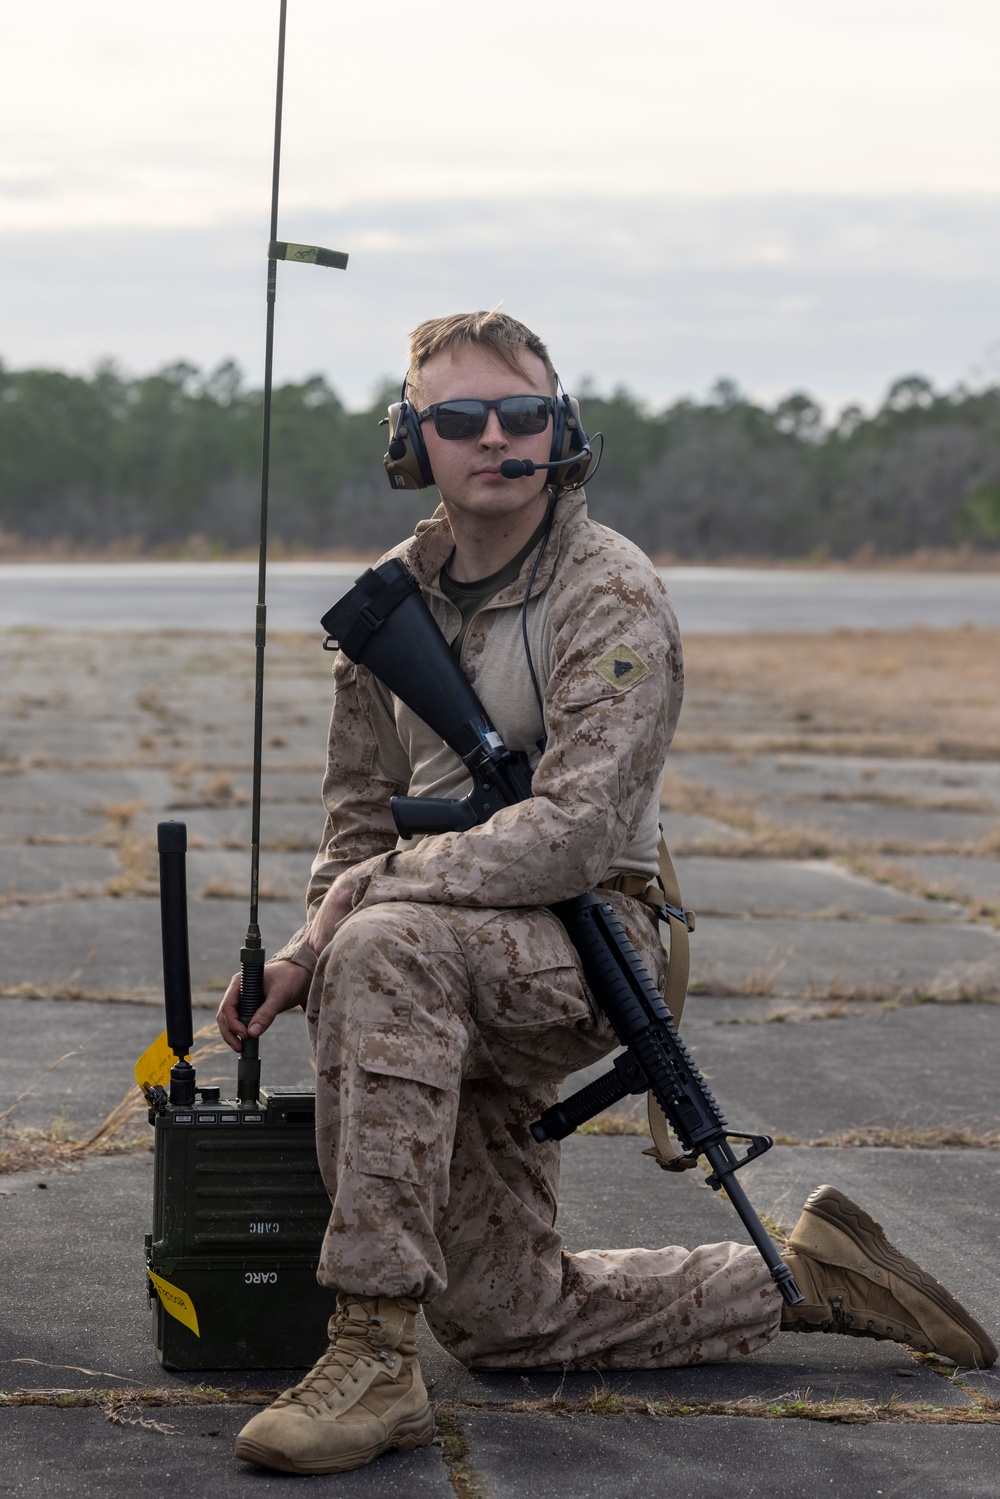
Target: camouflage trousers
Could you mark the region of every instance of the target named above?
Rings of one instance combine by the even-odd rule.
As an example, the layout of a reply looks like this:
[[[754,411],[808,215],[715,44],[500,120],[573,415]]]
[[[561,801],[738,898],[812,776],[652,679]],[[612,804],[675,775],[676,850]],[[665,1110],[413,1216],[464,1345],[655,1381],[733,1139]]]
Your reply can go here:
[[[560,1156],[557,1142],[535,1143],[528,1126],[557,1096],[559,1082],[618,1045],[603,1016],[598,1019],[564,929],[545,909],[488,910],[395,902],[358,909],[344,923],[318,964],[306,1011],[316,1055],[318,1155],[333,1207],[318,1271],[321,1283],[352,1293],[416,1297],[437,1340],[465,1365],[518,1368],[560,1365],[635,1369],[723,1360],[751,1353],[778,1332],[781,1300],[756,1250],[736,1244],[568,1253],[555,1227]],[[609,893],[650,973],[662,981],[666,957],[647,907],[627,897]],[[650,1163],[650,1190],[668,1199],[672,1184]]]

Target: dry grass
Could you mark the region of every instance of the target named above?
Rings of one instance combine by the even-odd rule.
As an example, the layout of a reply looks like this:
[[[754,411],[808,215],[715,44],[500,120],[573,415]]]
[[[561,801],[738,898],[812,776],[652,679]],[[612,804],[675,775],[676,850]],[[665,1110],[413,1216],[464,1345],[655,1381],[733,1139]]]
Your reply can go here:
[[[776,1218],[773,1214],[758,1210],[758,1216],[767,1233],[778,1246],[782,1252],[787,1248],[793,1229]]]
[[[650,1132],[647,1116],[645,1094],[630,1101],[619,1109],[598,1114],[577,1128],[576,1133],[582,1135],[608,1137],[635,1136],[649,1138]]]
[[[1000,629],[909,629],[897,631],[840,630],[826,634],[801,632],[685,637],[688,691],[676,744],[679,750],[716,749],[789,750],[813,753],[993,760],[1000,755]]]
[[[733,1401],[688,1401],[678,1397],[656,1400],[627,1395],[601,1384],[574,1401],[557,1396],[508,1402],[452,1399],[433,1402],[450,1472],[460,1472],[463,1482],[454,1489],[461,1499],[479,1499],[478,1479],[469,1465],[469,1445],[461,1424],[461,1416],[477,1411],[558,1419],[643,1417],[653,1420],[696,1418],[705,1416],[765,1420],[806,1420],[837,1424],[950,1425],[1000,1424],[1000,1401],[966,1384],[959,1385],[969,1398],[968,1405],[938,1405],[931,1401],[900,1401],[894,1396],[885,1401],[834,1397],[817,1400],[810,1389],[792,1390],[769,1401],[752,1397]],[[192,1387],[45,1389],[0,1391],[0,1407],[99,1408],[114,1420],[112,1412],[131,1413],[156,1409],[234,1405],[258,1407],[270,1404],[279,1391],[272,1389],[217,1389],[204,1384]],[[953,1382],[955,1370],[939,1361],[918,1360]]]
[[[250,792],[244,788],[234,788],[230,774],[218,772],[213,777],[208,786],[196,792],[187,790],[190,784],[189,778],[175,778],[175,782],[188,791],[183,800],[170,803],[167,810],[172,811],[194,808],[221,808],[247,805],[250,800]]]
[[[102,1408],[110,1402],[126,1402],[139,1407],[158,1408],[198,1407],[228,1405],[264,1406],[270,1404],[281,1391],[277,1389],[218,1389],[202,1383],[193,1387],[182,1386],[128,1388],[124,1390],[55,1388],[26,1390],[0,1391],[0,1406],[33,1406],[53,1408]],[[92,1375],[95,1371],[67,1365],[47,1365],[52,1368]],[[100,1377],[119,1379],[118,1375],[98,1372]]]
[[[96,899],[105,894],[105,887],[81,882],[74,885],[63,887],[56,891],[34,893],[22,892],[9,888],[0,895],[0,908],[50,905],[72,901]]]
[[[90,988],[78,984],[71,978],[65,984],[39,984],[32,981],[22,981],[12,984],[0,985],[0,999],[16,999],[45,1001],[54,1000],[90,1003],[118,1003],[162,1007],[162,994],[153,990],[130,990],[124,991]],[[199,1001],[196,997],[192,1002],[197,1005]]]
[[[748,997],[767,997],[773,994],[794,952],[793,945],[787,945],[783,950],[776,946],[770,949],[756,966],[748,971],[742,983],[742,993]]]
[[[733,1016],[715,1020],[714,1024],[722,1026],[754,1026],[787,1023],[795,1024],[844,1019],[850,1014],[846,1001],[838,999],[826,1003],[796,1000],[773,1007],[766,1015],[750,1014],[743,1016]]]
[[[135,818],[144,808],[145,804],[142,799],[134,799],[111,804],[100,809],[110,828],[120,831],[127,829]]]
[[[879,855],[929,853],[987,857],[1000,855],[1000,821],[980,837],[964,843],[902,839],[880,835],[869,838],[851,837],[831,829],[818,829],[806,819],[792,823],[774,821],[758,810],[760,795],[723,793],[667,769],[661,786],[661,804],[671,812],[708,817],[724,826],[718,831],[713,829],[696,836],[670,838],[672,853],[742,859],[769,858],[802,860],[832,858],[859,860]],[[872,801],[922,811],[966,811],[970,808],[938,799],[923,801],[914,797],[870,796],[861,791],[825,793],[815,801],[861,803]],[[810,798],[782,797],[783,804],[799,802],[808,809]]]
[[[682,854],[704,853],[727,857],[825,858],[834,850],[836,840],[803,824],[790,826],[773,823],[756,810],[755,804],[759,798],[720,793],[711,787],[682,777],[668,769],[664,776],[661,791],[661,803],[675,812],[712,818],[734,832],[735,836],[710,831],[698,837],[670,839],[672,852]]]
[[[841,861],[850,871],[870,880],[924,900],[944,902],[956,902],[963,905],[969,905],[967,897],[940,884],[923,879],[911,871],[890,861],[859,854],[843,856]]]
[[[527,1400],[487,1406],[485,1402],[449,1400],[436,1404],[439,1415],[484,1409],[514,1414],[569,1419],[584,1417],[618,1418],[638,1415],[654,1420],[709,1416],[769,1420],[796,1419],[842,1424],[1000,1424],[1000,1401],[966,1386],[970,1404],[939,1406],[931,1402],[905,1402],[892,1397],[885,1402],[851,1398],[816,1399],[809,1389],[795,1390],[769,1401],[751,1397],[742,1400],[701,1402],[672,1397],[660,1400],[631,1396],[602,1385],[576,1400],[558,1398]]]
[[[117,854],[121,868],[119,873],[105,881],[104,893],[113,897],[156,897],[159,893],[158,855],[155,841],[150,837],[125,834],[117,842]]]
[[[151,687],[143,690],[136,694],[135,701],[136,707],[142,711],[151,715],[163,724],[168,723],[172,717],[170,709],[163,701],[160,689]]]
[[[308,839],[291,835],[262,841],[260,845],[261,852],[304,852],[316,854],[316,840],[312,838]],[[234,836],[220,839],[220,848],[232,851],[249,851],[250,845],[246,839]],[[302,891],[296,891],[296,898],[301,898]]]
[[[132,1133],[145,1121],[148,1105],[134,1084],[99,1125],[83,1138],[76,1138],[72,1124],[57,1118],[47,1130],[13,1127],[9,1121],[22,1101],[33,1093],[51,1071],[56,1070],[77,1053],[69,1052],[57,1059],[0,1114],[0,1175],[39,1170],[52,1171],[63,1169],[91,1156],[126,1153],[139,1149],[150,1149],[149,1137]],[[191,1050],[191,1061],[197,1068],[208,1058],[228,1051],[213,1022],[194,1032],[195,1039],[206,1043]]]
[[[955,963],[941,973],[916,996],[916,1002],[953,1003],[1000,1002],[1000,955],[993,955],[980,960]]]
[[[213,877],[204,884],[199,892],[200,898],[249,901],[249,883],[244,887],[238,886],[222,877]],[[260,883],[258,893],[260,901],[275,900],[302,900],[302,887],[290,888]]]
[[[977,1123],[958,1124],[924,1127],[906,1124],[856,1126],[832,1135],[806,1138],[771,1131],[775,1144],[786,1146],[841,1149],[850,1148],[881,1148],[903,1150],[1000,1150],[1000,1129],[986,1127]],[[610,1112],[598,1115],[578,1128],[576,1134],[599,1137],[650,1136],[644,1100],[622,1113]],[[783,1246],[792,1231],[764,1212],[758,1214],[772,1238]]]
[[[893,1009],[926,1004],[1000,1004],[1000,958],[953,964],[924,986],[886,985],[879,987],[846,984],[836,973],[824,986],[810,982],[800,1000],[811,1009],[801,1018],[841,1018],[851,1005],[867,1005]],[[710,973],[689,983],[689,995],[715,998],[768,998],[775,995],[784,964],[768,959],[736,981],[726,981]],[[773,1021],[795,1018],[792,1011],[780,1011],[767,1018]],[[792,1000],[797,997],[790,993],[780,997]]]
[[[471,1444],[459,1418],[459,1408],[457,1402],[450,1402],[447,1408],[442,1404],[438,1405],[435,1412],[438,1435],[450,1485],[457,1499],[482,1499],[483,1491],[478,1478],[471,1464]]]
[[[787,804],[799,801],[818,801],[822,803],[853,804],[860,801],[866,804],[907,810],[952,812],[996,816],[1000,810],[995,803],[963,793],[925,797],[875,790],[869,787],[841,789],[826,789],[814,797],[787,796],[783,799]],[[862,780],[871,780],[872,771],[863,774]]]

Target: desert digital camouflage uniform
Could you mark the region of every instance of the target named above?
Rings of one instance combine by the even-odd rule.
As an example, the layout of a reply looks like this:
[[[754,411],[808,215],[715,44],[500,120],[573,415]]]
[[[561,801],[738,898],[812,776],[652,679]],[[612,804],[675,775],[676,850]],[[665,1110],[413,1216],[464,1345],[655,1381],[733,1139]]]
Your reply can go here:
[[[388,805],[392,794],[462,796],[471,786],[459,759],[366,671],[338,654],[324,798],[328,820],[307,893],[311,912],[340,872],[355,871],[354,909],[317,963],[301,932],[278,954],[315,970],[306,1012],[316,1053],[318,1152],[333,1207],[318,1274],[323,1283],[358,1295],[415,1296],[438,1340],[464,1363],[492,1367],[649,1367],[726,1359],[754,1351],[778,1332],[781,1300],[757,1251],[737,1244],[567,1253],[555,1228],[560,1146],[535,1143],[527,1126],[556,1099],[560,1081],[618,1045],[585,987],[573,947],[547,907],[621,873],[656,876],[659,784],[681,703],[683,668],[675,619],[659,575],[635,546],[588,518],[583,493],[562,496],[527,608],[527,631],[544,701],[546,745],[521,641],[521,600],[537,554],[471,621],[460,661],[508,746],[528,753],[534,767],[533,798],[466,832],[398,842]],[[459,612],[438,586],[454,542],[442,510],[393,554],[405,557],[448,640],[459,632]],[[636,898],[608,892],[644,962],[662,988],[667,962],[650,909]]]

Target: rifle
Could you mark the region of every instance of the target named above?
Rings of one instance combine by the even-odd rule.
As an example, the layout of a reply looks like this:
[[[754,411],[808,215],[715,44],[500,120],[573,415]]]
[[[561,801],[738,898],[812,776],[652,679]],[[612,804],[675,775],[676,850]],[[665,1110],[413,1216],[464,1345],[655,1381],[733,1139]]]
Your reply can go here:
[[[592,891],[551,905],[579,956],[586,982],[624,1048],[604,1075],[548,1110],[530,1126],[535,1140],[563,1139],[586,1121],[628,1095],[649,1091],[666,1117],[690,1161],[703,1154],[711,1168],[707,1183],[715,1190],[724,1189],[788,1305],[801,1303],[803,1296],[735,1176],[740,1169],[772,1147],[770,1136],[730,1131],[719,1106],[678,1033],[670,1013],[612,906]],[[417,581],[402,561],[393,559],[365,572],[355,585],[322,619],[325,649],[339,649],[352,661],[365,667],[445,741],[463,762],[472,780],[472,791],[462,799],[392,797],[391,811],[400,837],[467,830],[531,795],[531,768],[525,754],[507,748],[453,655],[423,599]],[[734,1141],[747,1145],[742,1155],[733,1148]],[[665,907],[662,916],[683,914]]]

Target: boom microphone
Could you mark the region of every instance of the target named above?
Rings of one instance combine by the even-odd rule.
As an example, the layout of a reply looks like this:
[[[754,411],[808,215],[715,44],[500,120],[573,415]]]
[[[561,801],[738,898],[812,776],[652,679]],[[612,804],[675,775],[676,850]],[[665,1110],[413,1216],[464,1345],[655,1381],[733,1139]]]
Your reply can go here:
[[[533,475],[538,470],[559,468],[580,462],[583,458],[593,453],[589,441],[581,450],[564,459],[542,463],[537,463],[527,459],[520,460],[514,459],[504,460],[500,466],[500,474],[507,479],[516,479]]]

